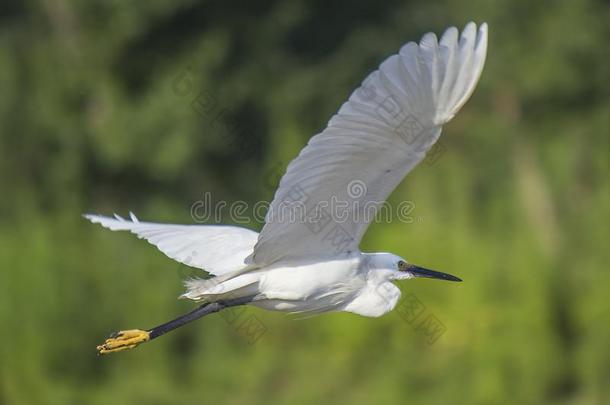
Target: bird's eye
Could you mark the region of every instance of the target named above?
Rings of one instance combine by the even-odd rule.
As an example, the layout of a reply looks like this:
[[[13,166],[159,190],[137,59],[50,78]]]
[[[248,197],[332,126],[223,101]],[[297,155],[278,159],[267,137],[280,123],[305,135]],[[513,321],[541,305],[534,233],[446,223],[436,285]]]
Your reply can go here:
[[[406,262],[401,260],[398,263],[398,270],[401,271],[406,271],[406,270],[408,266]]]

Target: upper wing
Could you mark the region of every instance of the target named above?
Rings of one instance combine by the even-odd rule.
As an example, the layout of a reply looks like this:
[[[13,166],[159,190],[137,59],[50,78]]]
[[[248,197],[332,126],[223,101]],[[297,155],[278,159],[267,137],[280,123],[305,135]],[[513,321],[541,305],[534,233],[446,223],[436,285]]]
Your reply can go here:
[[[115,215],[115,218],[93,215],[84,215],[87,219],[94,223],[98,223],[107,228],[114,231],[121,230],[129,231],[148,241],[169,257],[177,261],[193,267],[200,268],[215,275],[224,274],[244,268],[244,260],[252,251],[258,237],[258,233],[247,229],[233,226],[189,225],[161,224],[141,222],[131,213],[131,222]]]
[[[403,46],[399,53],[386,59],[377,71],[373,72],[342,106],[323,132],[313,137],[295,160],[290,163],[267,213],[266,223],[260,234],[253,253],[247,258],[247,263],[257,265],[269,264],[282,258],[315,255],[348,253],[357,249],[361,238],[374,216],[371,212],[384,202],[390,193],[411,169],[421,161],[440,135],[442,125],[451,119],[466,101],[474,89],[483,68],[487,45],[487,25],[482,23],[477,32],[475,23],[468,23],[460,36],[456,27],[449,28],[438,42],[434,34],[426,34],[418,44],[412,42]]]

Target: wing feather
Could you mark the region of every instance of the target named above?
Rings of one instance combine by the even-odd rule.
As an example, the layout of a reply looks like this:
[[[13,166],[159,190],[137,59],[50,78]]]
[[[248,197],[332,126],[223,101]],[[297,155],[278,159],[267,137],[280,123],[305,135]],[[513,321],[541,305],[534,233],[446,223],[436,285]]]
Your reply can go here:
[[[202,269],[216,275],[226,274],[244,268],[244,259],[252,252],[259,233],[244,228],[233,226],[199,225],[183,225],[140,222],[134,214],[130,213],[130,221],[115,214],[114,218],[96,215],[84,215],[85,218],[106,228],[115,231],[128,231],[156,246],[159,250],[172,259],[189,266]]]
[[[367,205],[379,206],[410,170],[421,161],[440,135],[442,125],[453,117],[470,96],[480,76],[484,63],[487,45],[487,27],[484,23],[478,29],[474,23],[468,23],[461,34],[452,26],[442,36],[440,41],[432,33],[424,35],[419,44],[411,42],[403,46],[398,53],[387,58],[377,71],[370,74],[330,120],[326,129],[312,138],[296,159],[291,162],[279,185],[253,252],[246,260],[249,265],[260,266],[293,257],[347,254],[357,249],[362,236],[373,218],[366,215]],[[332,205],[332,201],[348,203],[340,214]],[[296,204],[302,210],[297,217],[290,215]],[[360,186],[361,195],[355,195],[350,188],[354,185]]]

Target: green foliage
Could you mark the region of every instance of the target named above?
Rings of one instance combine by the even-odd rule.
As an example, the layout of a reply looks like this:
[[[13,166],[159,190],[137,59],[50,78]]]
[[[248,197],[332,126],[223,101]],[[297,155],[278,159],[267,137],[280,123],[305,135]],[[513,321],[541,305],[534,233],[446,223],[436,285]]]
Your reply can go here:
[[[601,404],[610,401],[610,272],[605,270],[610,260],[610,162],[609,158],[610,64],[610,8],[599,0],[533,2],[523,0],[410,2],[336,1],[226,1],[72,2],[64,1],[27,2],[5,1],[0,19],[0,404],[244,403],[308,403]],[[489,57],[477,92],[443,134],[444,153],[434,163],[420,165],[390,199],[414,201],[413,223],[373,224],[362,245],[365,250],[388,250],[405,256],[414,262],[464,277],[462,285],[422,281],[406,282],[401,286],[445,326],[445,333],[430,345],[421,330],[397,311],[378,320],[347,314],[332,314],[301,320],[253,309],[246,310],[266,326],[266,333],[252,344],[236,324],[217,314],[134,351],[98,359],[93,347],[112,330],[152,326],[187,311],[192,305],[174,298],[182,292],[181,278],[192,273],[132,236],[107,232],[80,219],[82,212],[133,212],[148,220],[191,222],[190,205],[209,191],[215,201],[269,200],[283,168],[324,124],[368,72],[406,41],[471,20],[489,22]]]

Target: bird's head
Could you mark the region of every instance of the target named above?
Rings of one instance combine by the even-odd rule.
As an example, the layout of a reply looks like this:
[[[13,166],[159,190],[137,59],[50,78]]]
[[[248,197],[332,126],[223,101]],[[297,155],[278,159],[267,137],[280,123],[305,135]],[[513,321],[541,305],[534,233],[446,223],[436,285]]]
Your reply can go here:
[[[401,280],[415,278],[431,278],[449,281],[454,281],[459,282],[463,280],[452,275],[432,270],[417,266],[398,256],[390,253],[376,253],[374,254],[367,254],[369,268],[379,272],[384,276],[391,280]]]

